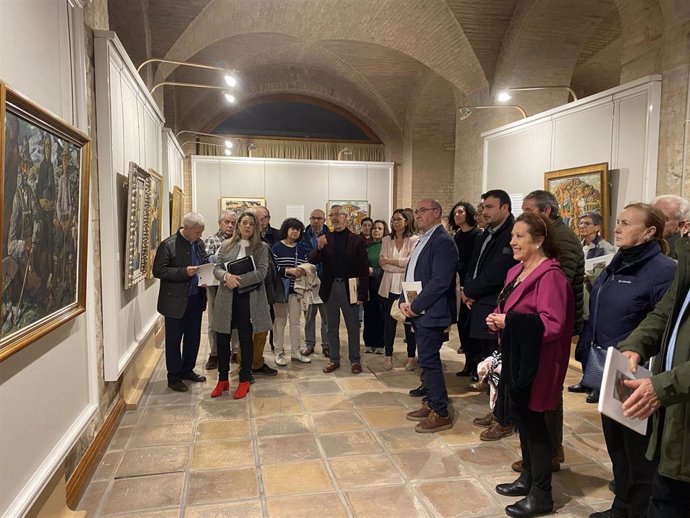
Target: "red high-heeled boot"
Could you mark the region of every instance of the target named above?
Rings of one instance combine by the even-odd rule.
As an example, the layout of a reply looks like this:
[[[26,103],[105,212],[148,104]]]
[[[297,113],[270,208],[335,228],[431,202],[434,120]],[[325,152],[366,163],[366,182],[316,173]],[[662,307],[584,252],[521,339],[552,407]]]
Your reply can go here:
[[[234,394],[234,399],[241,399],[245,397],[249,391],[250,387],[250,382],[240,382]]]
[[[229,391],[229,382],[230,381],[227,380],[223,381],[218,381],[216,386],[211,393],[211,397],[214,398],[221,396],[223,392],[228,391]]]

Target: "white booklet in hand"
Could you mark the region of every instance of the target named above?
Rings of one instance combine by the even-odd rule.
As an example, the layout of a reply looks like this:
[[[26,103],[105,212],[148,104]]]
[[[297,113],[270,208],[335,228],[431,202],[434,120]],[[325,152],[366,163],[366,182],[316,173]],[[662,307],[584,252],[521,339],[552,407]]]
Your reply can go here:
[[[643,435],[647,433],[647,419],[642,420],[629,418],[623,415],[622,405],[634,391],[623,383],[625,380],[642,379],[651,377],[650,371],[640,365],[634,374],[628,369],[628,358],[614,347],[608,347],[598,406],[598,411],[610,418]]]
[[[422,285],[421,281],[414,281],[410,282],[402,281],[402,288],[404,295],[406,303],[411,304],[418,295],[422,290]]]
[[[219,281],[214,277],[213,271],[216,265],[212,263],[208,263],[199,266],[198,275],[199,282],[197,283],[201,286],[219,286]]]

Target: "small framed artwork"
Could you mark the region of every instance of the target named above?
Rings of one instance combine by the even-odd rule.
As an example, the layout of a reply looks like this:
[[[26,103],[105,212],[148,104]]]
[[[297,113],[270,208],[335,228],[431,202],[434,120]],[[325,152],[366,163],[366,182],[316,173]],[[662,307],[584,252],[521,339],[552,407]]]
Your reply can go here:
[[[220,211],[229,210],[234,211],[238,216],[247,209],[266,206],[266,201],[262,198],[246,198],[220,197]]]
[[[338,205],[342,207],[344,212],[347,214],[347,226],[349,230],[356,234],[359,234],[361,230],[361,223],[363,219],[369,216],[369,204],[367,200],[329,200],[327,205],[326,212],[328,214],[333,206]],[[332,226],[328,220],[328,226],[332,231]]]
[[[150,279],[153,278],[152,267],[156,251],[161,241],[162,233],[162,211],[163,203],[162,199],[163,187],[163,177],[152,169],[148,169],[149,177],[149,182],[147,187],[146,204],[148,234],[146,270],[146,278]]]
[[[173,189],[171,207],[171,222],[170,231],[171,235],[177,232],[182,225],[182,221],[184,214],[184,209],[185,195],[181,188],[174,185]]]
[[[148,172],[133,162],[129,163],[127,206],[127,223],[126,227],[125,264],[124,272],[125,276],[125,288],[129,288],[145,278],[148,259],[149,221],[146,202],[150,176]]]
[[[582,214],[589,212],[597,212],[601,214],[602,220],[602,235],[605,239],[609,239],[609,194],[608,163],[595,164],[562,170],[552,171],[545,173],[545,190],[553,194],[559,202],[560,214],[567,225],[578,235],[578,229],[579,219]]]
[[[83,312],[86,306],[86,264],[87,260],[90,142],[87,136],[0,82],[0,176],[3,182],[0,188],[2,261],[2,322],[0,330],[0,362]]]

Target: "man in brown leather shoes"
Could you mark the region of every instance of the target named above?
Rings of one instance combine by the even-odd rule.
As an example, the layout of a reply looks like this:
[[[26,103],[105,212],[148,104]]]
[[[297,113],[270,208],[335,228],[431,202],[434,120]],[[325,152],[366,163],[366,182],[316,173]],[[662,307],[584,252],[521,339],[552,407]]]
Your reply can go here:
[[[335,230],[328,234],[319,236],[317,240],[317,248],[311,252],[309,260],[312,264],[323,264],[323,275],[319,295],[326,305],[328,339],[330,347],[330,361],[323,369],[323,373],[331,373],[340,367],[340,343],[339,332],[341,311],[346,324],[348,339],[348,352],[352,373],[357,374],[362,372],[360,356],[360,333],[359,308],[368,298],[369,267],[364,240],[347,229],[347,214],[340,205],[333,205],[330,209],[329,217]],[[356,301],[350,299],[350,285],[353,281],[357,283]]]
[[[407,303],[403,292],[400,307],[402,313],[411,320],[417,341],[419,364],[424,372],[424,378],[427,389],[427,396],[420,409],[407,414],[407,419],[418,422],[414,431],[421,433],[431,433],[452,428],[452,418],[449,413],[449,401],[440,356],[440,351],[444,338],[445,329],[455,322],[457,313],[456,306],[455,281],[458,257],[457,249],[453,240],[441,225],[442,208],[438,201],[431,199],[424,199],[419,202],[415,211],[415,219],[421,235],[409,261],[405,275],[405,282],[421,281],[421,289],[411,303]]]

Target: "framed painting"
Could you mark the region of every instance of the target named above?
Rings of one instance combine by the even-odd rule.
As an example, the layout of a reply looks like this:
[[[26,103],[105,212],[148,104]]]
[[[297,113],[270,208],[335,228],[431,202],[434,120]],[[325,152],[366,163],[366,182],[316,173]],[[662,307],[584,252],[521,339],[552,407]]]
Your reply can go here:
[[[266,205],[265,199],[261,198],[243,198],[221,197],[220,200],[220,211],[227,210],[233,210],[238,216],[247,209],[261,207]]]
[[[133,162],[129,162],[129,169],[127,191],[127,216],[124,272],[125,276],[124,288],[129,288],[146,278],[146,272],[148,259],[149,217],[146,200],[150,182],[150,176],[148,172]]]
[[[184,214],[184,209],[185,195],[181,188],[174,185],[173,189],[171,207],[171,222],[170,231],[171,235],[177,232],[182,225],[182,221]]]
[[[4,84],[0,82],[0,162],[2,221],[0,233],[2,245],[2,325],[0,329],[0,362],[85,311],[86,301],[86,276],[90,149],[90,141],[86,135],[56,117]]]
[[[578,227],[580,216],[585,213],[594,211],[600,213],[602,217],[602,228],[601,232],[604,239],[609,239],[608,227],[609,223],[609,194],[608,163],[600,163],[585,166],[549,172],[545,173],[545,189],[556,197],[560,206],[560,214],[567,225],[579,236]]]
[[[369,204],[367,200],[329,200],[326,209],[326,214],[328,214],[332,206],[337,205],[342,206],[347,215],[347,228],[354,233],[359,234],[361,230],[361,223],[364,218],[369,216]],[[328,225],[331,230],[333,229],[328,220]]]
[[[149,181],[147,186],[146,199],[147,227],[148,233],[146,271],[146,278],[150,279],[153,278],[152,267],[156,251],[161,241],[162,233],[162,211],[163,203],[162,201],[163,177],[152,169],[148,169],[149,177]]]

